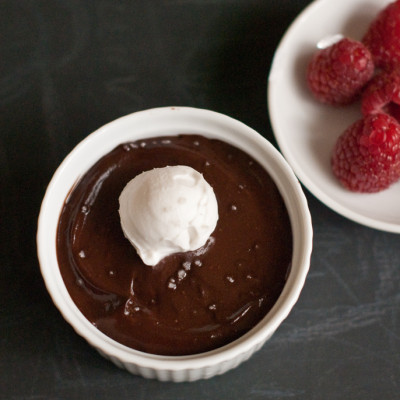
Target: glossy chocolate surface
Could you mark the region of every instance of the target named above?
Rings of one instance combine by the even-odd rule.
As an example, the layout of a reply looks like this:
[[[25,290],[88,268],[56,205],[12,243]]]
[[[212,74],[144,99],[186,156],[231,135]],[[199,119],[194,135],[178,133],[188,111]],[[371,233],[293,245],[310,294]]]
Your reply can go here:
[[[172,355],[194,354],[214,349],[235,340],[256,325],[274,305],[284,286],[292,257],[292,233],[286,208],[276,186],[265,170],[247,154],[224,142],[195,135],[180,135],[172,137],[159,137],[120,145],[99,160],[76,184],[66,201],[60,217],[57,241],[57,254],[62,275],[71,296],[84,315],[100,330],[117,341],[135,349],[155,354]],[[128,181],[143,171],[168,165],[188,165],[201,172],[215,191],[219,207],[219,219],[216,229],[205,246],[194,252],[180,253],[167,257],[154,267],[145,266],[121,231],[118,210],[118,197]]]

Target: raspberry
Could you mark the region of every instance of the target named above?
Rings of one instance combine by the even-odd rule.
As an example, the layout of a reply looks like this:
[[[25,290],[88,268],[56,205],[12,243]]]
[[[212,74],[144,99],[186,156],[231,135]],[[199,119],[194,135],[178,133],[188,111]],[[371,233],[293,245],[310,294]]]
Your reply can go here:
[[[308,66],[307,73],[307,82],[311,91],[317,99],[323,103],[334,105],[344,105],[353,102],[359,95],[363,87],[372,76],[374,71],[374,66],[370,52],[361,42],[345,38],[338,42],[324,49],[320,50],[314,54]]]
[[[363,43],[368,47],[372,54],[375,65],[382,68],[391,68],[395,65],[400,64],[400,0],[397,0],[384,8],[376,17],[372,22],[362,40]]]
[[[392,117],[386,114],[381,113],[367,116],[353,123],[339,138],[335,146],[331,160],[333,173],[339,180],[343,186],[353,191],[362,192],[377,192],[386,188],[396,181],[400,179],[400,124]]]
[[[399,121],[400,115],[400,69],[395,69],[390,72],[383,71],[372,79],[362,94],[362,105],[361,103],[362,113],[365,115],[384,112],[391,115]]]

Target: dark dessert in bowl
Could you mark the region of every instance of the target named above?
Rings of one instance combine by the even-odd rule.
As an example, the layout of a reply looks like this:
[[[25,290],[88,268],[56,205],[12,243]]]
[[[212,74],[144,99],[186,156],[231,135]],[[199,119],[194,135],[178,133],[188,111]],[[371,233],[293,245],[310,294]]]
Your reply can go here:
[[[138,350],[161,355],[184,355],[205,352],[222,346],[236,339],[257,324],[275,304],[284,286],[292,258],[292,234],[288,213],[278,189],[266,171],[247,154],[225,142],[196,135],[181,135],[150,138],[122,144],[104,156],[84,174],[74,188],[62,210],[57,235],[57,256],[63,279],[72,298],[86,317],[100,330],[121,343]],[[205,244],[194,250],[169,255],[153,266],[146,266],[122,232],[118,210],[118,197],[126,183],[142,172],[175,164],[190,166],[201,173],[214,190],[218,202],[219,218],[215,229]]]
[[[312,238],[311,222],[305,199],[297,180],[281,156],[266,140],[246,126],[226,116],[209,111],[187,108],[160,108],[137,113],[121,118],[96,131],[75,148],[55,173],[44,198],[39,219],[38,252],[43,276],[50,294],[66,320],[94,347],[117,364],[143,376],[178,381],[205,378],[224,372],[246,359],[266,341],[287,315],[297,299],[308,271]],[[118,212],[118,198],[126,183],[143,171],[172,165],[187,165],[201,173],[214,190],[218,202],[219,218],[215,229],[205,244],[197,250],[171,254],[153,266],[145,265],[122,232]]]

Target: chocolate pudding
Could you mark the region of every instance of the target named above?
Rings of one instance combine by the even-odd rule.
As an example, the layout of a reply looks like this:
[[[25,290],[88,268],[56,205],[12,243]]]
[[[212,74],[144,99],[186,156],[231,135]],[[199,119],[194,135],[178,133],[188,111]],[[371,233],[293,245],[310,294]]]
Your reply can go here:
[[[74,302],[88,320],[102,332],[122,344],[144,352],[163,355],[183,355],[200,353],[228,344],[250,330],[267,314],[282,292],[291,263],[292,253],[292,232],[287,211],[276,185],[265,170],[246,153],[222,141],[195,135],[180,135],[171,137],[159,137],[122,144],[103,157],[85,173],[72,189],[61,211],[57,235],[57,255],[62,277]],[[218,202],[219,218],[216,228],[204,246],[197,250],[169,255],[153,267],[144,264],[122,232],[118,210],[120,193],[128,182],[143,171],[173,165],[187,165],[201,173],[214,190]]]

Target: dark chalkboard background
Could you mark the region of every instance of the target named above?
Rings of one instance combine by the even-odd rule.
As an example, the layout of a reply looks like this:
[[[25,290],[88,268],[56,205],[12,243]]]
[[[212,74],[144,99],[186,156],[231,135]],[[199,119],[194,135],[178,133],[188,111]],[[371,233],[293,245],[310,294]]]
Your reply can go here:
[[[68,152],[93,130],[121,115],[151,107],[177,105],[207,108],[227,114],[248,124],[275,144],[268,118],[266,99],[267,78],[274,51],[284,31],[309,0],[140,0],[0,0],[0,7],[0,236],[1,250],[0,313],[0,399],[7,399],[281,399],[398,399],[400,387],[400,267],[399,236],[374,230],[358,225],[335,214],[307,193],[315,231],[314,249],[310,272],[300,299],[292,313],[269,342],[247,362],[227,374],[207,381],[179,384],[157,382],[130,375],[104,359],[83,341],[61,317],[47,294],[39,271],[35,245],[36,221],[44,191],[55,169]]]

